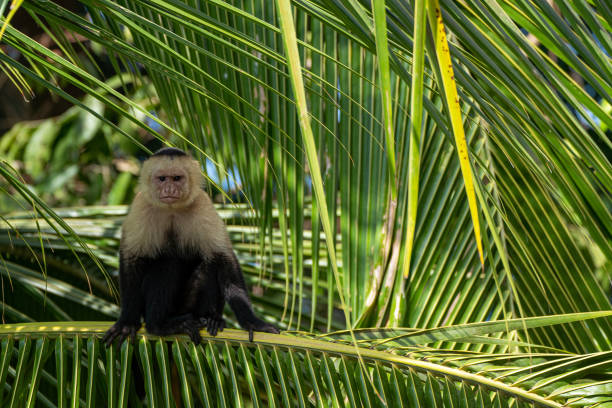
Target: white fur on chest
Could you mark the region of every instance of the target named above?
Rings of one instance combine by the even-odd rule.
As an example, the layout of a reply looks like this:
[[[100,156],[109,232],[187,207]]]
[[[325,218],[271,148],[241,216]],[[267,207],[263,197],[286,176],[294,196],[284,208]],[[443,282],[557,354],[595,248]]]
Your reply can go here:
[[[208,257],[217,252],[225,253],[231,250],[231,245],[223,222],[216,212],[206,193],[202,192],[202,196],[191,207],[180,210],[174,210],[156,207],[137,197],[134,201],[128,215],[123,224],[121,247],[123,252],[132,256],[154,256],[162,252],[169,244],[168,240],[170,231],[179,249],[197,250],[204,257]]]

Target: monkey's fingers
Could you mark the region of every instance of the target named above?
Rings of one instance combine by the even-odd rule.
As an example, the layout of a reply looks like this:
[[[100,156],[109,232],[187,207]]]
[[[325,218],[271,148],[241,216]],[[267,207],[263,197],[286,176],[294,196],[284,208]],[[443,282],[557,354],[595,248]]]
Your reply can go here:
[[[193,343],[197,345],[201,343],[201,338],[199,329],[200,321],[198,320],[193,320],[189,319],[182,323],[183,331],[189,336]]]
[[[200,344],[202,339],[200,335],[199,330],[195,327],[188,327],[186,331],[188,335],[194,344],[196,345]]]
[[[131,337],[130,330],[127,328],[123,328],[120,333],[120,334],[118,338],[118,344],[121,345],[123,344],[125,340],[129,337]]]
[[[279,334],[279,330],[274,326],[270,324],[265,324],[265,326],[259,329],[259,331],[271,333],[275,334]]]
[[[114,325],[107,330],[102,339],[102,342],[105,344],[106,348],[110,347],[114,341],[120,333],[120,330]]]
[[[104,344],[107,344],[111,336],[110,329],[106,331],[101,339]]]
[[[105,345],[106,348],[108,348],[112,343],[115,338],[118,334],[116,331],[112,331],[112,329],[109,329],[104,335],[102,339],[102,341]]]
[[[254,324],[248,328],[249,332],[249,341],[252,342],[253,340],[253,335],[254,331],[265,332],[269,333],[278,334],[279,330],[274,326],[268,323],[262,322],[259,323],[261,324]]]
[[[214,337],[215,336],[216,336],[218,332],[222,331],[225,327],[225,320],[222,318],[209,318],[208,320],[208,324],[207,329],[210,335]]]
[[[194,344],[200,344],[201,338],[200,339],[200,334],[198,330],[195,326],[187,325],[186,324],[183,330],[184,330]]]
[[[124,341],[129,338],[130,344],[134,345],[136,341],[136,334],[138,330],[138,328],[134,326],[124,326],[120,328],[119,327],[118,343],[119,345],[123,344]]]
[[[119,346],[121,346],[125,340],[128,336],[128,335],[122,332],[119,336],[118,336],[116,341]]]
[[[218,328],[218,320],[214,319],[209,319],[208,325],[207,329],[210,335],[214,337],[215,336],[216,336]]]

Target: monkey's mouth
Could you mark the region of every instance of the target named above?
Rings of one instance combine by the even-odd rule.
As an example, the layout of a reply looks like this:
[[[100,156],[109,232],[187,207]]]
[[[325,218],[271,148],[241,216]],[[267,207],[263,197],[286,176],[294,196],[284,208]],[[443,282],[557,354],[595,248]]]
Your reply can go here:
[[[180,198],[179,196],[175,196],[167,195],[168,196],[163,196],[159,197],[159,200],[163,203],[170,204],[175,202],[179,200]]]

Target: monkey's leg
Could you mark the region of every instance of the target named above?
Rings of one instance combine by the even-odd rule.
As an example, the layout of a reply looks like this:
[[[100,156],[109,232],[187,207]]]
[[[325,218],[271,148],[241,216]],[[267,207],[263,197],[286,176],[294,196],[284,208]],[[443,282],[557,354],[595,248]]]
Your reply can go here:
[[[201,343],[200,326],[199,321],[195,320],[192,315],[189,314],[183,315],[171,317],[162,322],[155,322],[151,324],[151,329],[147,324],[147,331],[152,334],[162,336],[174,334],[187,334],[194,343],[197,344]]]
[[[146,329],[149,333],[162,336],[166,335],[184,333],[188,334],[194,343],[198,344],[202,340],[199,331],[199,325],[191,313],[177,314],[177,304],[183,300],[179,298],[180,288],[180,282],[186,278],[172,268],[166,268],[160,267],[159,272],[147,274],[144,283],[146,309],[144,314]]]
[[[193,303],[192,310],[195,317],[200,323],[201,327],[206,327],[209,334],[214,336],[225,328],[225,321],[222,316],[224,303],[224,299],[220,291],[216,271],[211,268],[207,261],[203,261],[197,268],[190,282],[188,290],[193,294],[195,299]]]
[[[278,329],[272,325],[261,320],[254,314],[240,267],[235,255],[216,254],[211,263],[210,268],[212,271],[216,271],[220,291],[234,312],[241,327],[249,331],[249,340],[253,341],[253,331],[259,331],[273,333],[279,333]]]
[[[145,263],[141,258],[127,258],[120,252],[120,271],[119,275],[121,306],[121,310],[120,315],[117,321],[105,334],[102,340],[108,348],[117,337],[120,345],[128,336],[133,343],[135,341],[136,333],[141,326],[140,319],[143,311],[142,282]]]

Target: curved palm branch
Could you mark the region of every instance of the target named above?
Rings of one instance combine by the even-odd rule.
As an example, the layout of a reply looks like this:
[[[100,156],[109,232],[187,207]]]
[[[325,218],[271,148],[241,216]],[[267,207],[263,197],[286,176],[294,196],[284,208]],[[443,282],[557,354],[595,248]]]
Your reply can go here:
[[[53,322],[47,324],[29,323],[0,326],[0,378],[10,392],[0,393],[4,406],[55,406],[63,403],[110,406],[140,406],[143,402],[136,396],[138,388],[145,389],[148,406],[234,406],[238,405],[271,406],[413,406],[532,405],[558,407],[571,403],[578,406],[601,406],[612,401],[609,390],[612,383],[612,352],[603,352],[580,355],[565,352],[495,353],[464,352],[425,346],[369,348],[367,342],[356,349],[354,345],[336,341],[331,337],[293,336],[258,333],[251,344],[246,332],[227,329],[214,338],[204,336],[204,344],[196,346],[183,336],[157,337],[139,333],[137,344],[124,343],[120,348],[105,349],[99,338],[108,327],[108,323],[81,322],[77,323]],[[544,318],[543,325],[563,320],[563,315]],[[454,328],[449,326],[446,336],[452,341]],[[359,366],[357,351],[366,364]],[[369,332],[371,341],[377,335]]]

